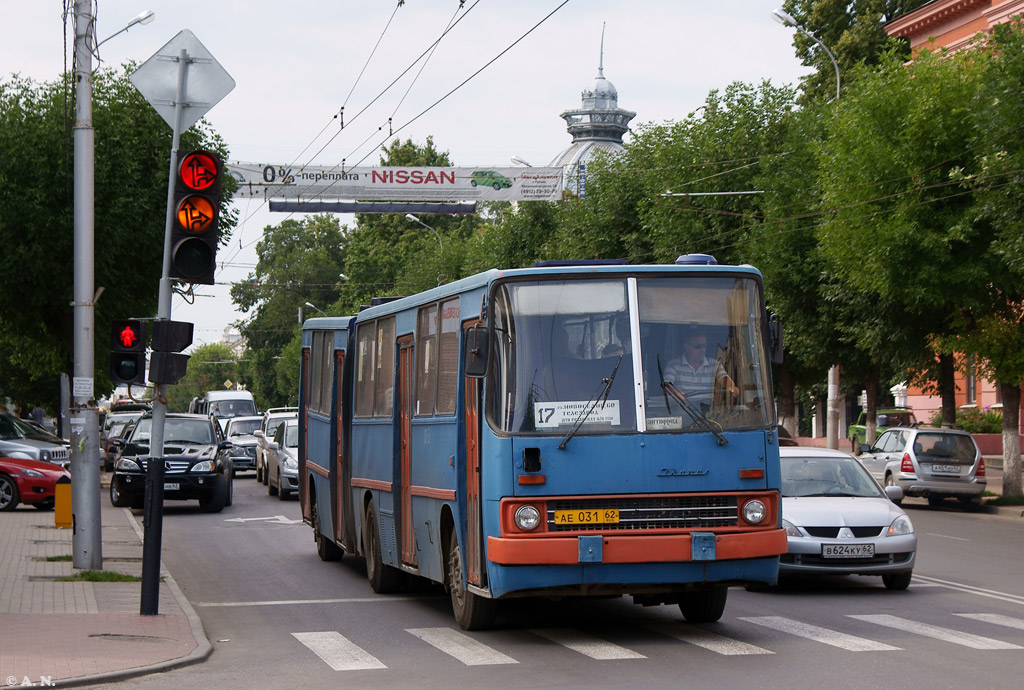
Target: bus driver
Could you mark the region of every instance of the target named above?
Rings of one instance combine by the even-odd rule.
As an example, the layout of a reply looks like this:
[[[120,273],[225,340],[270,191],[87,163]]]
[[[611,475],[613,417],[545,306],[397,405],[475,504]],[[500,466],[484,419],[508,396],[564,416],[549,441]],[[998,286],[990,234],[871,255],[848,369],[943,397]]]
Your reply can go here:
[[[706,333],[698,328],[690,327],[684,335],[683,340],[684,350],[681,356],[669,362],[664,373],[665,380],[672,383],[689,401],[703,409],[710,408],[714,383],[719,383],[734,396],[738,396],[739,389],[728,375],[721,363],[716,360],[709,360],[706,353],[708,342]]]

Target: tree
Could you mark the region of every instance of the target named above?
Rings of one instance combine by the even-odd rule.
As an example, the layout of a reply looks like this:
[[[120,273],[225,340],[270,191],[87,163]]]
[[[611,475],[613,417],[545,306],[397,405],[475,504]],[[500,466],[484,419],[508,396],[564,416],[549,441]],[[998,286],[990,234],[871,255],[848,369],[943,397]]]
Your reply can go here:
[[[831,50],[839,66],[841,86],[851,85],[859,74],[852,69],[859,64],[874,66],[879,64],[886,50],[895,50],[902,59],[909,57],[909,47],[905,40],[889,38],[884,29],[884,24],[925,4],[927,0],[784,0],[783,7],[798,23]],[[805,66],[816,68],[814,72],[802,78],[803,102],[833,99],[836,93],[836,72],[832,61],[816,42],[799,32],[795,32],[793,44],[797,55]]]
[[[261,407],[295,404],[297,386],[292,389],[281,389],[277,358],[288,343],[298,336],[297,314],[308,300],[326,313],[341,294],[343,282],[341,276],[346,270],[347,235],[337,218],[329,214],[310,216],[300,220],[287,219],[278,225],[265,227],[263,239],[257,244],[258,264],[245,281],[234,284],[231,289],[232,300],[241,309],[252,314],[239,324],[240,333],[247,341],[249,365],[247,369],[252,378],[252,391]],[[307,315],[319,315],[307,308]]]
[[[819,167],[826,215],[818,235],[831,273],[869,297],[871,310],[844,325],[847,333],[869,353],[871,363],[911,371],[929,370],[939,355],[944,418],[951,421],[956,411],[952,393],[952,352],[936,350],[936,337],[949,333],[958,309],[975,307],[986,299],[982,241],[977,229],[962,222],[972,203],[971,193],[949,175],[973,159],[965,142],[970,138],[970,106],[976,83],[977,63],[962,57],[927,53],[908,66],[896,54],[890,54],[878,69],[857,68],[859,76],[835,105],[835,116],[827,120],[826,136],[820,144]]]
[[[44,402],[53,409],[58,401],[58,374],[71,372],[73,361],[73,284],[66,271],[73,263],[73,76],[44,84],[16,76],[0,84],[0,241],[6,249],[0,255],[0,293],[8,297],[0,301],[0,343],[12,356],[0,358],[0,396]],[[171,136],[170,128],[128,81],[129,67],[117,72],[107,69],[94,72],[93,119],[95,130],[94,204],[96,221],[94,282],[105,289],[94,310],[95,393],[98,397],[111,389],[105,365],[109,349],[109,324],[114,319],[155,316],[162,263]],[[182,134],[182,147],[210,148],[227,157],[226,147],[204,122]],[[221,242],[228,242],[237,214],[221,206]]]
[[[225,381],[231,381],[237,384],[240,378],[237,358],[229,346],[221,342],[198,346],[191,351],[186,374],[176,385],[167,387],[168,399],[168,410],[174,412],[186,412],[193,397],[201,397],[209,390],[223,390]]]

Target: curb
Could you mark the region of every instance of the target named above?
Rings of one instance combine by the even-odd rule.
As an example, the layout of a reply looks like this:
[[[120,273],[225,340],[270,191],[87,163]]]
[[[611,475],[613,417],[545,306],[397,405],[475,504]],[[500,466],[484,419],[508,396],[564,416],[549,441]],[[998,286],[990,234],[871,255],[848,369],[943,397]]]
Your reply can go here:
[[[160,571],[161,577],[185,615],[197,646],[191,653],[183,657],[128,669],[66,679],[60,681],[60,687],[72,687],[113,682],[178,668],[205,661],[212,653],[213,647],[206,636],[200,618],[171,575],[161,562]],[[129,508],[123,508],[139,540],[144,541],[144,532]]]

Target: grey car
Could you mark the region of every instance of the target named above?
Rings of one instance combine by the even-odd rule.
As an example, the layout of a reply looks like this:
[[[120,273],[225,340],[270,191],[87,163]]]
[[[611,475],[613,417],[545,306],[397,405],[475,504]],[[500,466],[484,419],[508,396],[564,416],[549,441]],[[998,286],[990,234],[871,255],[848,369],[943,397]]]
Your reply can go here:
[[[49,462],[67,467],[70,462],[70,445],[63,439],[31,425],[8,413],[0,413],[0,456]]]
[[[298,492],[298,426],[297,419],[291,419],[278,426],[274,437],[270,439],[265,452],[266,465],[265,470],[269,495],[273,496],[277,495],[282,501],[293,493]]]
[[[258,440],[253,434],[259,430],[264,416],[240,416],[228,419],[225,428],[225,436],[232,444],[232,451],[231,455],[234,472],[256,470],[256,452]]]
[[[930,505],[938,506],[947,498],[956,497],[969,509],[977,509],[981,506],[982,496],[986,488],[985,467],[979,448],[970,434],[960,429],[925,427],[896,427],[885,430],[873,446],[862,445],[859,459],[878,481],[887,486],[899,486],[905,495],[926,498]]]
[[[265,470],[266,462],[265,456],[267,446],[276,433],[278,426],[282,425],[287,419],[297,419],[298,407],[278,407],[266,410],[260,428],[254,434],[257,440],[255,460],[257,481],[267,485],[268,477]]]
[[[881,576],[884,586],[894,591],[909,587],[915,562],[917,541],[910,518],[892,501],[902,499],[902,491],[895,486],[882,489],[855,457],[842,451],[805,447],[782,447],[780,451],[783,526],[787,533],[788,551],[780,559],[780,575],[854,575]]]

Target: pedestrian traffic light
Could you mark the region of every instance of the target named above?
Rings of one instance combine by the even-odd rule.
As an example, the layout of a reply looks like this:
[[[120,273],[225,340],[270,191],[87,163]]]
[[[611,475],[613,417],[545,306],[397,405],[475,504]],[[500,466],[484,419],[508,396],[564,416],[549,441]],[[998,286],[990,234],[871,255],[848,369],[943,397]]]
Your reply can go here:
[[[171,256],[169,277],[183,282],[212,285],[214,280],[218,239],[218,207],[220,200],[222,165],[217,154],[204,150],[180,151],[176,152],[177,160],[177,171],[172,212]]]
[[[110,378],[116,384],[145,384],[146,362],[146,335],[144,323],[139,319],[113,321],[111,327]]]
[[[191,345],[193,337],[193,323],[179,322],[163,319],[156,319],[153,324],[152,347],[149,375],[149,382],[163,384],[176,384],[186,373],[189,356],[180,352]]]

